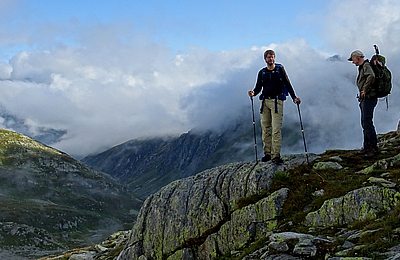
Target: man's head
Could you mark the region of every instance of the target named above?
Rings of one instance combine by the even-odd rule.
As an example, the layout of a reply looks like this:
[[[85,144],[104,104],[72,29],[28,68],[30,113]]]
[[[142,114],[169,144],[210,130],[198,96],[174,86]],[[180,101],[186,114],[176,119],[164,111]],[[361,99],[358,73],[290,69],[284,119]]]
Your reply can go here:
[[[272,50],[266,50],[264,53],[264,59],[267,64],[267,65],[272,66],[275,62],[275,52]]]
[[[364,61],[364,55],[360,50],[357,50],[353,51],[348,59],[348,61],[353,61],[351,62],[357,66],[362,65]]]

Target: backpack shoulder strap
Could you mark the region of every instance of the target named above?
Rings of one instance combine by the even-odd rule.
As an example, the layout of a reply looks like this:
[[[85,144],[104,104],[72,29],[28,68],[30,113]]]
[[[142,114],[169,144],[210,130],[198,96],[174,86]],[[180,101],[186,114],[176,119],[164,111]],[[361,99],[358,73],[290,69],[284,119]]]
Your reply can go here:
[[[284,66],[281,64],[277,63],[276,62],[275,67],[276,72],[278,72],[281,79],[282,80],[284,76],[285,72],[284,74]]]
[[[283,70],[283,65],[278,63],[275,63],[275,67],[277,71],[281,72],[282,68]]]

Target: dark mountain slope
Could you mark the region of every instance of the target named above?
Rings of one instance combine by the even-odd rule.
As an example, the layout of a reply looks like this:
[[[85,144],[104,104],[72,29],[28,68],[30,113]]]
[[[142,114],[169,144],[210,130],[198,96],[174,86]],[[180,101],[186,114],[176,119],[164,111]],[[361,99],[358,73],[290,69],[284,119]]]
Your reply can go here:
[[[232,162],[250,161],[255,159],[253,132],[251,121],[247,118],[239,123],[231,125],[224,130],[214,131],[199,131],[193,130],[178,137],[158,138],[143,140],[132,140],[114,147],[102,153],[86,157],[82,161],[94,168],[109,174],[128,184],[129,189],[144,198],[153,193],[172,181],[195,174],[205,169]],[[285,136],[283,145],[286,149],[290,147],[298,147],[301,140],[298,124],[287,124],[283,130]],[[262,155],[260,133],[257,133],[259,159]]]

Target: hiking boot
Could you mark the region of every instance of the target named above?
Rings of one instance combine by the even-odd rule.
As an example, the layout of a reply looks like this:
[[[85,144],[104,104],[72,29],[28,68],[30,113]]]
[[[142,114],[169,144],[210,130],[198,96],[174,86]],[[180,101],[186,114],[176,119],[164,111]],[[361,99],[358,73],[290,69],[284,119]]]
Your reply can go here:
[[[362,155],[366,153],[368,150],[367,150],[363,148],[359,150],[358,153],[358,154],[362,154]]]
[[[272,160],[273,163],[278,165],[283,164],[283,161],[280,156],[276,156],[278,157],[274,157]]]
[[[263,162],[267,162],[271,160],[271,155],[267,154],[265,154],[264,157],[261,158],[262,163]]]
[[[374,148],[369,148],[367,149],[363,148],[358,151],[358,153],[364,155],[372,152],[377,153],[379,153],[379,148],[377,147],[372,147]]]
[[[371,150],[366,151],[363,156],[365,157],[363,158],[374,158],[372,157],[376,156],[377,152],[377,150],[373,149],[369,149]]]

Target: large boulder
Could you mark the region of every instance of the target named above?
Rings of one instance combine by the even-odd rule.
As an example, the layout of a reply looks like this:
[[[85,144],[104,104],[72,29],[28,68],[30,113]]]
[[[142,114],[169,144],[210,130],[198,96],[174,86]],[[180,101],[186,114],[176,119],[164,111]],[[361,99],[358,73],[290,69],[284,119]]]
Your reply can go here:
[[[199,257],[203,259],[215,258],[215,256],[228,254],[267,234],[276,227],[277,219],[281,214],[283,205],[288,193],[288,189],[284,188],[272,193],[270,191],[270,186],[276,172],[281,172],[286,170],[288,166],[293,167],[305,162],[293,156],[285,165],[279,166],[269,163],[236,163],[230,164],[205,171],[195,176],[173,182],[148,198],[144,203],[132,231],[132,235],[127,245],[117,259],[136,259],[140,257],[150,259],[187,259]]]
[[[368,186],[370,187],[365,187],[349,192],[345,196],[328,200],[324,202],[320,209],[316,211],[308,213],[305,220],[305,225],[312,227],[327,227],[340,226],[354,223],[355,221],[359,221],[375,219],[378,215],[386,212],[395,207],[399,204],[400,197],[400,193],[392,189],[375,186]]]

